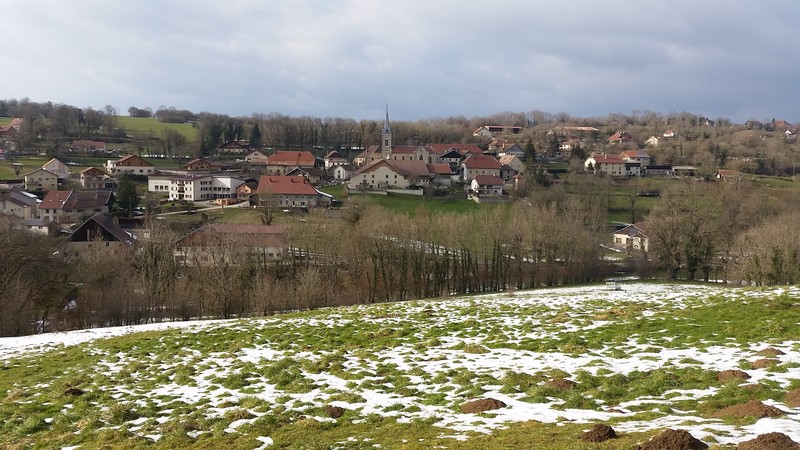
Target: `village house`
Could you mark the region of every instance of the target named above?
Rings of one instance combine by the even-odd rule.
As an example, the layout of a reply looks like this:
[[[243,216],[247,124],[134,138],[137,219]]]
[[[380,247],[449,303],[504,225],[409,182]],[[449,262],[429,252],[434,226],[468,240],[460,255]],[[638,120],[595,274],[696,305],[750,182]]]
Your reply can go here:
[[[91,190],[114,189],[114,182],[108,173],[100,169],[93,167],[89,167],[79,172],[79,180],[80,184],[84,189]]]
[[[500,173],[501,165],[499,161],[490,155],[482,155],[470,155],[461,163],[461,180],[468,185],[478,175],[489,175],[499,177]]]
[[[43,165],[42,164],[42,169],[57,175],[59,180],[62,182],[68,181],[70,178],[70,170],[68,166],[57,158],[53,158]]]
[[[473,132],[473,136],[477,137],[490,138],[499,135],[519,134],[522,130],[522,127],[518,126],[494,125],[485,125],[478,128]]]
[[[631,224],[613,233],[613,242],[614,246],[630,251],[634,250],[647,252],[649,249],[649,239],[647,235],[647,224],[642,222],[642,223]]]
[[[24,120],[25,119],[19,118],[14,118],[9,124],[5,125],[0,125],[0,138],[12,138],[19,130]]]
[[[584,167],[587,172],[598,173],[602,173],[611,176],[621,177],[626,176],[626,168],[625,161],[618,154],[594,153],[585,160]]]
[[[311,185],[308,180],[300,176],[277,176],[263,175],[259,180],[257,191],[259,203],[263,203],[267,202],[272,205],[287,208],[306,208],[325,207],[329,206],[333,200],[332,196],[321,192]]]
[[[134,246],[137,242],[134,235],[120,227],[112,216],[108,214],[100,213],[90,217],[77,227],[57,248],[58,254],[67,261],[74,261],[80,259],[90,252],[100,252],[104,254],[118,255]]]
[[[256,193],[258,184],[256,180],[249,179],[236,188],[236,197],[239,199],[249,199],[252,195]]]
[[[608,142],[611,144],[620,144],[627,143],[635,141],[634,137],[630,134],[626,132],[622,131],[618,131],[608,138]]]
[[[114,194],[110,191],[77,191],[71,190],[65,191],[53,190],[48,192],[39,206],[39,217],[46,220],[55,221],[61,224],[75,223],[99,213],[108,214],[114,202]]]
[[[334,150],[327,153],[323,159],[324,163],[324,167],[327,171],[334,167],[342,165],[349,165],[350,163],[337,151]]]
[[[268,160],[268,156],[262,152],[258,150],[254,150],[246,155],[244,158],[244,161],[252,165],[266,165]]]
[[[644,151],[640,150],[628,150],[620,153],[620,157],[625,161],[639,164],[640,166],[645,167],[649,165],[651,160],[651,155]]]
[[[36,195],[30,193],[20,189],[15,189],[0,194],[0,213],[13,216],[22,219],[30,219],[38,217],[38,206],[41,202]]]
[[[301,176],[305,178],[313,185],[319,185],[324,181],[325,177],[325,173],[322,169],[314,167],[310,168],[302,168],[298,166],[286,172],[285,176]]]
[[[644,175],[651,176],[673,176],[672,164],[654,165],[652,164],[647,166],[644,170]]]
[[[740,178],[740,174],[737,170],[722,169],[718,169],[715,175],[716,178],[723,181],[736,181]]]
[[[425,187],[436,177],[425,162],[416,160],[394,160],[380,159],[359,168],[353,175],[347,186],[352,189],[407,189],[413,187]]]
[[[154,164],[151,163],[136,155],[128,155],[116,160],[108,160],[106,166],[107,172],[114,176],[125,175],[151,175],[156,171]]]
[[[25,189],[32,192],[35,191],[51,191],[58,188],[58,175],[48,171],[42,168],[38,168],[24,175],[24,185]]]
[[[186,163],[184,167],[185,170],[195,172],[207,172],[215,170],[219,170],[220,166],[201,158],[195,158]]]
[[[498,157],[501,157],[509,155],[517,156],[518,158],[522,158],[526,155],[523,147],[516,143],[511,142],[507,142],[496,152]]]
[[[273,225],[239,224],[226,224],[212,223],[191,232],[175,242],[174,257],[177,262],[184,266],[234,265],[270,262],[278,261],[284,258],[287,250],[285,231],[282,227]]]
[[[518,155],[511,154],[507,154],[499,157],[498,162],[502,165],[509,166],[513,170],[515,175],[525,172],[525,164]]]
[[[236,177],[221,175],[150,175],[148,179],[148,192],[167,194],[170,201],[176,201],[184,200],[191,201],[206,201],[220,199],[238,198],[237,189],[240,185],[244,184],[246,180]]]
[[[249,149],[248,143],[241,141],[230,141],[217,146],[217,154],[228,154],[237,155],[246,154]]]
[[[652,134],[649,138],[644,141],[644,144],[651,147],[658,147],[660,141],[664,138],[653,135]]]
[[[330,177],[335,181],[344,181],[349,180],[356,171],[356,167],[350,164],[341,165],[333,166],[329,171]]]
[[[277,151],[269,156],[266,165],[266,169],[267,175],[286,175],[287,172],[297,167],[308,169],[317,167],[317,159],[310,151]]]
[[[470,185],[473,195],[477,195],[478,197],[497,196],[501,196],[503,193],[504,180],[500,177],[489,175],[476,175],[472,180]]]

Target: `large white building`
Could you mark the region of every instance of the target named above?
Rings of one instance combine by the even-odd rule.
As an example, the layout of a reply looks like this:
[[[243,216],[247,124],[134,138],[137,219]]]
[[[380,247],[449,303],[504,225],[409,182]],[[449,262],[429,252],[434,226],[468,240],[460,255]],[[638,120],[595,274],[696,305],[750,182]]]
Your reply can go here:
[[[148,179],[148,192],[169,194],[169,200],[184,200],[195,201],[212,200],[222,198],[237,198],[237,188],[246,182],[245,180],[230,176],[205,175],[197,176],[151,175]]]

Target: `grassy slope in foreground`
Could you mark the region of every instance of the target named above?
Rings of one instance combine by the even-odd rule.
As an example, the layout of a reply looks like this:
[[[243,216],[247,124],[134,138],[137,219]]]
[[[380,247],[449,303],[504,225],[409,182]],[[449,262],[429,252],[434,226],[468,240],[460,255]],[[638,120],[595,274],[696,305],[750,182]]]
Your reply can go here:
[[[271,442],[275,447],[363,448],[378,444],[383,448],[587,448],[576,436],[596,422],[610,423],[622,437],[594,448],[628,449],[664,428],[683,428],[704,441],[725,448],[768,431],[782,431],[800,441],[800,411],[783,403],[787,391],[800,387],[800,347],[796,331],[800,318],[799,289],[783,292],[637,283],[617,292],[594,286],[319,310],[261,319],[196,323],[184,329],[138,333],[45,351],[14,347],[26,340],[0,339],[0,447],[111,446],[117,448],[255,448]],[[790,414],[774,419],[712,418],[717,409],[752,399],[774,405]],[[483,396],[502,400],[508,407],[481,414],[461,414],[460,404]],[[751,377],[748,381],[717,382],[718,370],[741,369]],[[771,365],[756,369],[757,351],[769,347],[782,351]],[[332,419],[326,405],[342,407],[343,416]],[[554,382],[563,378],[575,383],[567,389]]]

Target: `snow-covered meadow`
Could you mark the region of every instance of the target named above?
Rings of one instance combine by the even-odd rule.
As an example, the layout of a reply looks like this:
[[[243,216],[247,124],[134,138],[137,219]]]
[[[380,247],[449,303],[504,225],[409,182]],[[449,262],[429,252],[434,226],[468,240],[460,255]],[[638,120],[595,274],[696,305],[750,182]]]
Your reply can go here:
[[[0,387],[0,398],[5,398],[0,417],[13,421],[9,411],[16,401],[43,417],[44,424],[32,429],[45,434],[49,425],[75,422],[75,437],[89,429],[111,429],[156,442],[176,431],[196,440],[220,430],[227,435],[247,437],[264,449],[273,443],[274,415],[295,420],[362,422],[377,414],[403,423],[418,421],[435,427],[448,439],[465,440],[522,422],[535,421],[556,424],[610,422],[618,432],[629,433],[667,428],[685,429],[704,442],[731,445],[770,431],[781,431],[800,443],[800,409],[784,403],[783,394],[800,386],[800,323],[787,321],[800,289],[747,290],[695,285],[654,284],[630,282],[615,290],[603,285],[550,289],[322,310],[250,320],[182,322],[80,331],[0,339],[0,370],[42,366],[50,359],[63,367],[63,374],[46,381],[34,375]],[[787,413],[779,417],[735,421],[714,417],[714,411],[748,395]],[[479,414],[462,413],[459,405],[478,398],[500,399],[506,407]],[[79,406],[82,414],[97,415],[91,427],[82,428],[70,414]],[[740,370],[750,379],[718,382],[718,371]],[[79,389],[79,397],[62,395],[66,388]],[[57,441],[64,446],[80,445],[87,440]],[[339,407],[343,417],[331,417],[330,407]],[[194,424],[176,430],[176,422]]]

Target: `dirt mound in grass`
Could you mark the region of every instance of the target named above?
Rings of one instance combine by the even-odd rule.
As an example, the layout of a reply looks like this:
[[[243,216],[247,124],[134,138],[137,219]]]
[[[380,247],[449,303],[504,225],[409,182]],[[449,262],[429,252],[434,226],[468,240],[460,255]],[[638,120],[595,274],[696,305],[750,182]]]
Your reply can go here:
[[[785,354],[783,351],[770,347],[757,351],[755,354],[759,356],[765,356],[772,357]]]
[[[757,360],[752,363],[752,367],[755,369],[768,368],[777,365],[779,362],[779,360],[772,358],[764,358]]]
[[[800,445],[785,434],[777,432],[773,432],[761,435],[760,435],[754,439],[742,442],[736,447],[736,450],[800,450]]]
[[[563,391],[565,390],[569,390],[575,387],[576,383],[570,380],[562,378],[556,378],[545,383],[547,387],[548,387]]]
[[[323,411],[328,417],[336,419],[342,417],[345,411],[344,408],[332,405],[326,405],[323,407]]]
[[[84,395],[84,391],[78,388],[72,387],[67,389],[66,389],[63,394],[65,396],[80,396]]]
[[[736,369],[731,370],[724,370],[717,373],[717,381],[727,381],[735,379],[747,380],[751,377],[744,371]]]
[[[684,430],[676,430],[668,429],[654,437],[647,443],[642,446],[637,446],[636,450],[698,450],[707,449],[708,445],[695,438],[688,432]]]
[[[588,431],[583,433],[580,437],[581,441],[592,442],[601,442],[618,437],[613,429],[613,428],[607,425],[603,424],[596,424],[592,429]]]
[[[800,387],[791,391],[787,392],[784,399],[785,402],[789,407],[796,408],[800,407]]]
[[[718,418],[725,417],[753,417],[757,418],[776,417],[783,416],[785,412],[773,406],[768,406],[757,400],[752,400],[744,404],[734,405],[719,410],[711,416]]]
[[[502,408],[507,406],[504,402],[491,398],[484,398],[465,403],[461,405],[461,412],[466,414],[469,413],[478,413],[491,410]]]

